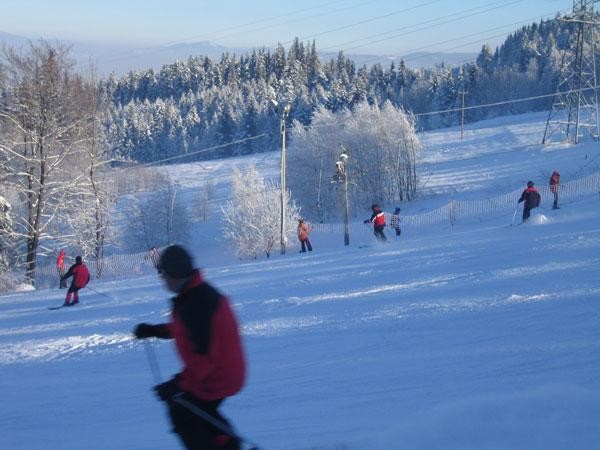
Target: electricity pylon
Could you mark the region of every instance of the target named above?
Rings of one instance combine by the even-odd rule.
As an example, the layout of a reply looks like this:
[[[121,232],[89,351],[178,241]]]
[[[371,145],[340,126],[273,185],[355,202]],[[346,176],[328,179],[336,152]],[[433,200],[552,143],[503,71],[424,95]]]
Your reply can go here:
[[[545,144],[553,138],[560,141],[569,141],[577,144],[585,132],[597,140],[600,134],[595,61],[596,40],[598,22],[595,20],[594,5],[598,0],[573,0],[573,13],[559,18],[559,20],[575,24],[576,36],[574,46],[564,54],[558,86],[548,117],[542,144]]]

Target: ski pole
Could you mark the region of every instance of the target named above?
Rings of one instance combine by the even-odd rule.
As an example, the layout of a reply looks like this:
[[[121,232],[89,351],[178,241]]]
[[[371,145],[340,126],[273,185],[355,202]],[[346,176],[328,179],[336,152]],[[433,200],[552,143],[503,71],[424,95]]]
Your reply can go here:
[[[258,446],[254,443],[235,433],[229,425],[217,419],[209,414],[186,399],[181,392],[173,396],[173,401],[181,405],[218,430],[235,439],[241,443],[244,442],[250,445],[252,450],[259,450]]]
[[[160,384],[162,382],[162,378],[156,355],[152,348],[150,343],[144,340],[144,346],[146,353],[149,365],[156,384]]]
[[[94,292],[107,298],[112,299],[112,297],[108,295],[98,291],[88,286],[86,286],[87,288],[93,292]]]
[[[234,432],[229,425],[215,418],[183,397],[183,393],[181,392],[173,396],[173,401],[179,404],[218,430],[239,441],[247,443],[251,446],[250,450],[259,450],[258,446],[254,443]],[[151,346],[148,342],[144,341],[144,345],[146,352],[150,368],[156,384],[161,384],[162,378],[156,354]]]
[[[515,209],[511,222],[511,226],[513,225],[516,215],[517,212],[519,207],[519,204],[517,204],[517,207]]]

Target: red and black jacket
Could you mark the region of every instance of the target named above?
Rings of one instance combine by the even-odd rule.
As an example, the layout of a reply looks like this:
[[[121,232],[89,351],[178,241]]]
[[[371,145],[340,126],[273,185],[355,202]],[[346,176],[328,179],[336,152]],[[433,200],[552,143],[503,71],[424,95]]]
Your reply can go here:
[[[383,227],[386,225],[385,218],[385,214],[380,210],[382,209],[375,207],[377,208],[373,208],[373,212],[371,217],[368,221],[374,223],[374,227]]]
[[[518,202],[522,202],[525,201],[525,207],[532,209],[538,207],[541,201],[541,197],[539,193],[536,188],[532,186],[525,189],[522,194]]]
[[[78,289],[84,288],[88,283],[90,279],[90,275],[86,265],[81,262],[72,265],[67,272],[62,278],[63,280],[73,276],[72,286]]]
[[[184,365],[183,369],[177,378],[177,383],[180,389],[202,400],[217,400],[233,395],[241,390],[245,380],[245,359],[237,322],[229,303],[228,299],[203,280],[199,271],[195,271],[191,279],[181,293],[172,299],[171,323],[162,325],[162,338],[173,338]]]

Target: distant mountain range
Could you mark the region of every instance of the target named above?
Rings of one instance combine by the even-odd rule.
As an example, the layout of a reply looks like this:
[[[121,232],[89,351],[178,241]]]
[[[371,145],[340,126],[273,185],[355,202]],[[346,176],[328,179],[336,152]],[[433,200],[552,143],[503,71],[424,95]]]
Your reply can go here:
[[[150,67],[159,70],[163,65],[186,59],[190,56],[207,56],[213,60],[219,60],[224,53],[240,55],[251,52],[252,48],[241,48],[227,47],[209,42],[184,43],[169,45],[142,47],[133,47],[124,45],[67,41],[60,40],[61,43],[71,46],[73,58],[77,61],[79,67],[83,70],[94,62],[98,71],[101,76],[106,76],[111,73],[120,76],[132,70],[144,70]],[[387,67],[393,62],[397,65],[401,59],[408,67],[417,68],[429,68],[440,64],[451,65],[458,65],[475,59],[477,55],[473,53],[441,53],[419,52],[402,55],[344,54],[356,62],[357,66],[365,65],[370,66],[377,63]],[[0,32],[0,43],[17,48],[27,46],[30,40],[26,37]],[[337,57],[337,52],[324,52],[319,55],[324,61]]]

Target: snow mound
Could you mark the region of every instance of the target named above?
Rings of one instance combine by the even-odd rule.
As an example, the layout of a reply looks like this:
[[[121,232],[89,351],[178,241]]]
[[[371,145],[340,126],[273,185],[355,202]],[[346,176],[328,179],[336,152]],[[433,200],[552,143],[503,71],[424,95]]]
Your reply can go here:
[[[14,292],[22,292],[35,291],[35,287],[30,284],[25,283],[21,283],[16,286],[14,290],[16,291]]]
[[[536,214],[532,216],[531,217],[528,221],[529,222],[534,225],[541,225],[545,224],[549,222],[549,220],[545,215],[541,214]]]

